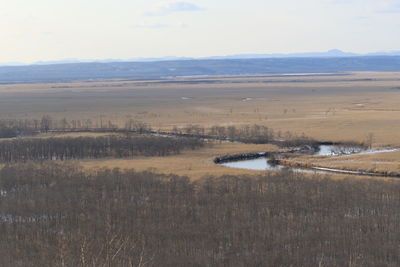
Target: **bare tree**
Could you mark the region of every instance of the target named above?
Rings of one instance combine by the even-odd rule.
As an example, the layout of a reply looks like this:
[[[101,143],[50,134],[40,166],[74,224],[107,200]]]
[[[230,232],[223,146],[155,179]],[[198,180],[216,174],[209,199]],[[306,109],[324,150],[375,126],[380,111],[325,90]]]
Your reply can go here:
[[[371,131],[369,134],[368,132],[366,139],[366,143],[369,149],[371,149],[373,145],[375,138],[373,133]]]
[[[318,177],[311,178],[290,172],[283,172],[258,176],[227,176],[218,178],[208,177],[191,183],[189,178],[130,170],[107,169],[85,172],[77,165],[69,163],[21,164],[17,163],[0,168],[0,266],[244,266],[398,266],[400,261],[398,247],[400,231],[399,198],[400,183],[396,181],[355,180],[351,179],[337,180]]]
[[[51,129],[52,125],[52,118],[48,115],[44,115],[41,120],[41,131],[43,132],[47,132]]]

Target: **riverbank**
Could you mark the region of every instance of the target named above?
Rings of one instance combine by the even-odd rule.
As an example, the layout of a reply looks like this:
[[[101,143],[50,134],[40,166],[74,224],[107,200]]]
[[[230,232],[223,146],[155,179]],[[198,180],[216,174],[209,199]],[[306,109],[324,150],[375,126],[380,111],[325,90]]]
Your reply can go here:
[[[180,154],[166,157],[150,157],[152,158],[139,157],[128,159],[116,159],[86,160],[77,162],[88,170],[101,168],[105,167],[112,168],[128,169],[133,168],[139,171],[147,170],[151,170],[157,173],[168,174],[175,174],[183,176],[187,176],[194,180],[198,180],[205,176],[241,175],[250,174],[258,175],[264,171],[252,171],[240,169],[226,168],[213,162],[215,156],[220,157],[231,154],[245,154],[254,151],[279,151],[278,147],[271,145],[259,145],[224,142],[211,142],[211,145],[205,147],[194,151],[184,151]]]
[[[312,155],[305,155],[297,152],[302,149],[295,149],[291,151],[284,151],[262,152],[242,154],[227,155],[222,157],[218,157],[214,159],[214,163],[219,164],[226,167],[250,170],[257,170],[274,171],[284,169],[305,173],[332,174],[338,174],[364,176],[385,177],[400,178],[400,168],[396,163],[389,169],[377,168],[377,164],[385,162],[372,161],[368,165],[365,161],[362,166],[357,167],[340,164],[332,166],[329,161],[340,162],[356,162],[354,158],[372,157],[381,159],[387,154],[400,155],[399,149],[395,149],[357,150],[342,150],[342,155],[335,152],[336,148],[332,148],[332,153],[325,154],[317,151]],[[324,145],[322,147],[321,151],[326,149]],[[349,154],[348,151],[358,151]]]
[[[306,145],[295,148],[284,149],[272,144],[257,145],[240,143],[236,141],[215,139],[202,137],[211,145],[199,151],[185,151],[181,154],[164,158],[157,157],[147,158],[136,157],[132,159],[117,159],[89,160],[79,162],[86,168],[119,168],[123,169],[134,168],[140,170],[150,169],[166,174],[176,174],[193,177],[198,179],[206,175],[221,176],[225,174],[231,174],[236,175],[252,173],[256,174],[266,170],[275,171],[285,168],[291,168],[304,173],[312,174],[316,173],[325,174],[333,174],[337,176],[349,175],[358,176],[399,177],[398,166],[394,164],[388,168],[375,168],[379,164],[369,163],[364,159],[362,166],[349,166],[345,164],[331,164],[331,162],[341,163],[356,162],[356,160],[343,160],[343,157],[352,157],[356,156],[360,159],[373,156],[378,159],[373,162],[382,162],[380,154],[395,152],[395,150],[383,150],[387,153],[378,153],[381,149],[369,151],[353,142],[342,143],[328,142],[317,142],[318,148]],[[69,131],[53,131],[49,133],[36,136],[38,137],[75,137],[83,135],[96,136],[111,134],[124,134],[120,132],[101,131],[97,129],[90,131],[81,130]],[[236,168],[234,164],[225,164],[232,162],[251,160],[260,158],[271,158],[273,162],[265,163],[261,161],[249,168],[245,164]],[[191,135],[162,132],[142,133],[160,136],[195,137]],[[337,156],[341,153],[346,154],[358,153],[364,150],[362,154],[347,155]],[[331,146],[336,148],[330,151]],[[143,135],[132,132],[131,134]],[[250,152],[252,151],[264,151],[262,152]],[[393,163],[397,162],[393,158]],[[234,168],[226,168],[222,164],[228,167]]]

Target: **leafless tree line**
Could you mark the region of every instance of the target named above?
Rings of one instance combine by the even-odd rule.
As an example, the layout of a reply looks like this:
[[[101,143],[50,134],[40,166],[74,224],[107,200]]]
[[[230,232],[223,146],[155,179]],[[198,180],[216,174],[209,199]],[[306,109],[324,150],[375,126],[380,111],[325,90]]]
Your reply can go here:
[[[110,120],[106,120],[94,121],[90,119],[81,119],[83,120],[61,118],[63,119],[54,119],[48,115],[44,115],[41,119],[0,119],[0,138],[8,138],[26,135],[31,135],[35,133],[46,132],[54,130],[64,131],[71,130],[91,130],[95,129],[102,130],[108,130],[110,131],[119,129],[120,130],[134,131],[140,133],[148,132],[151,130],[150,126],[143,122],[131,119],[127,119],[122,126],[117,123]]]
[[[316,145],[317,141],[304,135],[297,135],[287,131],[288,132],[274,131],[273,129],[266,126],[254,124],[256,125],[228,126],[213,126],[209,128],[205,128],[197,125],[189,125],[181,128],[175,127],[171,128],[173,133],[184,134],[194,136],[211,137],[223,140],[237,141],[245,143],[264,144],[270,143],[279,145],[285,147],[295,147],[305,145]]]
[[[250,176],[213,178],[192,182],[187,178],[146,172],[125,171],[105,169],[90,173],[84,172],[74,165],[62,164],[10,164],[0,171],[0,266],[221,266],[398,266],[400,262],[398,250],[400,235],[400,183],[383,181],[335,180],[323,178],[308,179],[290,172],[263,175],[255,178]]]
[[[153,129],[149,124],[132,119],[128,119],[122,124],[108,120],[103,120],[94,122],[90,119],[82,120],[69,120],[65,118],[56,120],[45,114],[41,119],[28,119],[22,120],[16,119],[0,120],[0,138],[7,138],[30,135],[52,131],[80,131],[103,132],[133,132],[141,134],[154,133],[160,132]],[[176,135],[197,138],[206,138],[222,140],[235,141],[246,143],[263,144],[271,143],[283,147],[289,147],[310,146],[314,147],[318,146],[319,142],[303,134],[299,135],[288,131],[284,132],[279,131],[275,131],[267,126],[254,124],[256,125],[228,126],[219,126],[215,125],[209,128],[207,128],[197,125],[189,125],[182,127],[173,127],[170,132],[163,132],[166,134],[171,133]],[[356,143],[357,146],[371,147],[373,142],[373,135],[371,132],[364,143]],[[353,142],[346,142],[342,144],[347,147]]]
[[[47,138],[25,138],[0,141],[0,162],[6,162],[56,160],[62,160],[113,157],[121,158],[139,156],[167,156],[173,154],[178,154],[184,149],[195,149],[203,146],[205,144],[200,139],[190,138],[177,138],[171,137],[116,135],[108,135],[110,136],[90,137],[79,137],[73,138],[69,137]]]

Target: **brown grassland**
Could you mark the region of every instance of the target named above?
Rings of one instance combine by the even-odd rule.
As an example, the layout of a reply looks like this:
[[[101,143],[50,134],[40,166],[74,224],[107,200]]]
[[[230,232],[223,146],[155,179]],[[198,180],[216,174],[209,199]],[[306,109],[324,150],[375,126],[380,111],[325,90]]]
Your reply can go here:
[[[220,77],[190,77],[151,81],[135,81],[123,80],[61,83],[55,84],[28,84],[0,85],[0,118],[39,118],[45,113],[55,118],[90,119],[97,123],[111,119],[122,124],[128,117],[151,124],[153,128],[168,130],[175,126],[182,126],[193,124],[208,127],[215,125],[236,125],[255,124],[264,125],[283,133],[287,131],[300,135],[304,134],[321,141],[365,141],[369,133],[373,134],[373,147],[400,147],[400,73],[381,73],[359,72],[340,75],[315,76],[311,75],[271,75]],[[174,173],[198,178],[207,174],[236,174],[250,171],[228,169],[213,164],[212,159],[219,155],[272,150],[277,148],[266,146],[222,143],[196,151],[187,151],[180,155],[163,158],[138,158],[129,160],[113,159],[81,162],[85,167],[114,167],[144,169],[150,168],[167,173]],[[399,171],[399,152],[372,155],[360,155],[343,158],[314,158],[304,157],[299,160],[325,167],[352,168],[360,170],[374,170]]]
[[[175,174],[183,176],[187,176],[195,180],[208,176],[236,175],[245,174],[259,174],[260,171],[236,169],[224,167],[213,163],[213,159],[217,156],[221,156],[231,154],[250,153],[256,151],[273,151],[278,149],[274,146],[270,145],[260,145],[233,143],[216,143],[204,148],[192,151],[185,151],[180,154],[167,157],[143,157],[132,159],[120,159],[88,160],[80,161],[80,164],[86,168],[90,169],[102,167],[113,168],[129,169],[133,168],[139,171],[151,170],[155,172],[166,174]]]
[[[400,212],[400,175],[400,151],[385,153],[338,156],[310,156],[322,142],[342,142],[338,149],[369,146],[375,149],[400,148],[400,73],[375,73],[362,72],[320,75],[275,75],[191,77],[141,81],[120,80],[60,83],[56,84],[24,84],[0,85],[0,137],[0,197],[0,266],[211,266],[399,266]],[[244,157],[260,157],[257,152],[280,152],[267,154],[270,164],[279,163],[284,166],[321,167],[391,174],[392,178],[338,174],[293,172],[285,170],[277,172],[257,171],[230,168],[215,164],[227,159]]]

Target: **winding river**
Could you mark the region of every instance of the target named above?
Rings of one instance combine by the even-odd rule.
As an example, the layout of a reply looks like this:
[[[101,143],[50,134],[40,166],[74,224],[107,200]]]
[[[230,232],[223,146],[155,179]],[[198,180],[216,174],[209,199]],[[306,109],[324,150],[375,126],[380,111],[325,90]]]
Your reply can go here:
[[[296,172],[326,174],[335,173],[373,176],[392,177],[400,178],[400,174],[387,174],[375,172],[366,172],[319,167],[303,168],[304,167],[295,168],[284,166],[279,164],[279,160],[274,162],[276,164],[271,164],[269,155],[272,153],[263,152],[257,153],[243,155],[229,156],[221,158],[216,158],[214,161],[215,163],[226,167],[253,170],[262,170],[273,171],[285,169]],[[317,150],[313,151],[312,155],[317,156],[323,156],[330,157],[351,155],[358,154],[374,154],[400,151],[399,148],[367,150],[360,147],[344,145],[321,144]],[[112,132],[110,133],[120,132],[124,133],[128,132],[140,134],[148,134],[156,136],[171,137],[188,137],[199,138],[205,141],[234,142],[241,142],[224,138],[218,138],[210,136],[199,136],[188,134],[182,134],[158,131],[151,131],[139,132],[132,130],[130,131],[114,129],[110,130],[98,129],[76,129],[74,130],[53,130],[49,132]],[[279,152],[282,153],[302,153],[301,148],[288,152]]]
[[[307,173],[316,174],[322,174],[337,173],[357,175],[378,176],[389,176],[389,175],[378,173],[356,171],[337,169],[320,167],[302,168],[297,168],[287,167],[279,164],[271,164],[270,159],[266,153],[258,153],[259,157],[248,159],[233,161],[225,161],[222,163],[217,163],[226,167],[244,169],[253,170],[257,170],[276,171],[280,170],[285,169],[295,172]],[[400,149],[386,149],[366,150],[359,147],[346,147],[335,145],[320,145],[319,150],[312,154],[315,156],[327,156],[331,157],[351,155],[357,154],[362,155],[366,155],[399,151]]]

